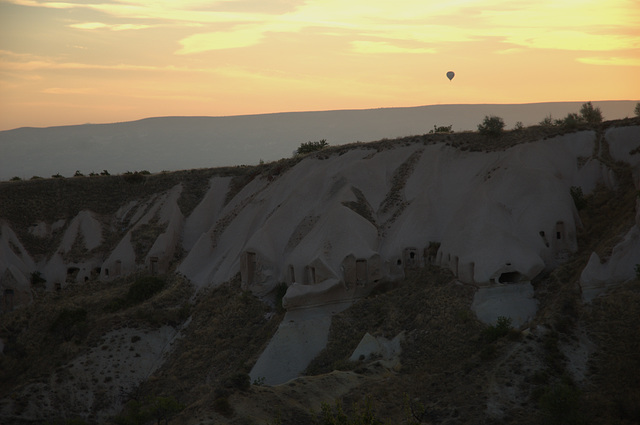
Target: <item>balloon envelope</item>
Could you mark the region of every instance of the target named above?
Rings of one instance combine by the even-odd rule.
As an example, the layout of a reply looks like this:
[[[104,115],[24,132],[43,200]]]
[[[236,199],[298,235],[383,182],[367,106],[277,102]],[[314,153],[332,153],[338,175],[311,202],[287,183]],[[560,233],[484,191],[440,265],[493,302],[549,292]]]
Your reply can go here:
[[[446,75],[450,81],[451,80],[454,78],[455,74],[453,71],[448,71]]]

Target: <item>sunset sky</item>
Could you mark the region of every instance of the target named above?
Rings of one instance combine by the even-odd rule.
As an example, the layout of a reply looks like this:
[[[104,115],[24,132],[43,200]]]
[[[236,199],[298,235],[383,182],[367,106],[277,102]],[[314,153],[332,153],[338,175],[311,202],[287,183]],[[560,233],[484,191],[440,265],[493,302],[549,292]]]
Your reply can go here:
[[[280,112],[470,103],[522,103],[556,101],[640,100],[640,0],[563,1],[465,0],[218,0],[60,0],[0,0],[0,131],[23,126],[43,126],[124,121],[154,116],[218,116]],[[450,69],[457,74],[451,82],[445,76]]]

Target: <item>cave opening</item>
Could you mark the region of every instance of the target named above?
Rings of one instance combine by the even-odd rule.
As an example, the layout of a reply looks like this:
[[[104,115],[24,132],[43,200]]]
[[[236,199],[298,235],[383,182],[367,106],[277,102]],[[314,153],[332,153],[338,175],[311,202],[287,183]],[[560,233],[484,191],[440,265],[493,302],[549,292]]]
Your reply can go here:
[[[499,283],[516,283],[521,281],[522,279],[522,275],[521,273],[516,271],[511,271],[513,272],[505,272],[501,274],[498,280]]]

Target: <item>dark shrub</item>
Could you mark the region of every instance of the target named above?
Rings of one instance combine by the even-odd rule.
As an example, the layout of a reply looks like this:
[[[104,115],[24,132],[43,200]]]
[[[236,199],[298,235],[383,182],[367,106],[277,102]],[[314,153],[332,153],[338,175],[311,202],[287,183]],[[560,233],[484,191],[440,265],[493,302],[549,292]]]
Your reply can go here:
[[[66,341],[70,340],[75,336],[82,337],[86,330],[87,310],[81,308],[70,309],[66,308],[61,311],[53,322],[50,327],[51,332],[60,336]]]
[[[145,178],[143,174],[136,171],[137,172],[131,173],[133,172],[127,172],[123,175],[124,181],[131,184],[135,184],[144,182]]]
[[[232,407],[226,397],[222,397],[220,398],[216,398],[213,403],[213,409],[218,413],[223,416],[227,417],[231,417],[234,412]]]
[[[499,316],[497,320],[496,325],[491,325],[486,328],[483,332],[483,339],[488,342],[493,342],[507,335],[514,328],[510,325],[512,324],[512,319],[503,316]]]
[[[482,123],[478,125],[478,131],[482,134],[487,136],[496,137],[502,134],[505,124],[502,118],[497,116],[485,116],[485,117]]]
[[[547,115],[543,120],[539,122],[539,125],[545,127],[553,127],[554,125],[554,121],[552,116],[551,115]]]
[[[147,276],[137,279],[131,286],[127,294],[126,299],[132,304],[138,304],[150,298],[163,289],[165,285],[165,281],[155,276]]]
[[[598,124],[603,121],[603,117],[600,108],[593,106],[591,102],[588,102],[583,104],[580,110],[580,114],[583,120],[590,124]]]
[[[276,286],[275,290],[275,294],[276,310],[281,313],[285,311],[282,301],[288,289],[288,287],[286,283],[282,282]]]
[[[241,391],[245,391],[249,389],[251,384],[249,374],[245,373],[238,372],[228,377],[225,381],[225,387],[228,388],[236,389]]]
[[[452,125],[446,126],[438,126],[434,125],[434,129],[429,131],[430,134],[437,133],[453,133],[452,129]]]
[[[323,140],[312,142],[310,141],[306,143],[301,143],[300,147],[297,149],[296,154],[297,155],[307,154],[313,152],[318,151],[323,149],[329,145],[325,139],[321,139]]]
[[[563,382],[549,388],[544,392],[539,401],[539,405],[542,413],[542,419],[544,424],[561,425],[569,425],[582,423],[581,419],[580,404],[580,391],[572,385]]]
[[[564,119],[555,121],[557,125],[562,127],[567,130],[573,130],[579,127],[580,124],[584,122],[581,116],[575,113],[569,113]]]
[[[570,188],[570,192],[577,210],[581,210],[585,208],[587,206],[587,202],[584,198],[583,192],[581,187],[577,186],[573,186]]]
[[[36,286],[40,286],[47,282],[46,281],[43,277],[42,278],[41,272],[37,271],[31,273],[31,285]]]

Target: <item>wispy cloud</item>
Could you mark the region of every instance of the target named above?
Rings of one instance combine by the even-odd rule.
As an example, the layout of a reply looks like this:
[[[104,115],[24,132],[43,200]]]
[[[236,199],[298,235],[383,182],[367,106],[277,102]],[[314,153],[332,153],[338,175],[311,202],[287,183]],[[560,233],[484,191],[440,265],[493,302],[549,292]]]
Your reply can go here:
[[[531,48],[580,51],[605,51],[635,49],[640,48],[640,35],[597,34],[593,34],[582,31],[574,31],[566,30],[533,32],[522,29],[513,32],[505,38],[508,43]]]
[[[257,44],[261,41],[264,35],[261,31],[257,31],[252,28],[247,29],[238,29],[226,32],[215,32],[196,34],[185,38],[180,41],[182,48],[175,53],[180,54],[188,54],[197,53],[205,51],[218,50],[245,47]]]
[[[152,25],[136,24],[108,24],[97,22],[88,22],[84,23],[71,24],[67,26],[78,29],[87,30],[105,29],[115,31],[136,30],[145,29],[153,27]]]
[[[430,48],[414,48],[398,46],[387,42],[365,41],[353,41],[351,44],[354,51],[359,53],[374,54],[379,53],[384,54],[388,53],[421,54],[429,53],[432,54],[437,52],[436,49]]]
[[[618,66],[623,66],[640,67],[640,57],[584,57],[576,59],[580,62],[591,65]]]
[[[53,87],[42,90],[43,93],[50,94],[60,95],[61,94],[77,94],[88,95],[97,93],[97,89],[85,88],[68,88]]]
[[[215,69],[182,67],[169,65],[165,66],[141,65],[124,63],[111,65],[107,64],[86,63],[78,62],[69,62],[55,58],[30,54],[23,54],[5,50],[0,50],[0,70],[9,71],[26,71],[49,70],[100,70],[123,71],[152,71],[157,72],[161,71],[184,72],[215,72]]]
[[[109,0],[48,2],[43,0],[7,0],[12,3],[25,6],[64,9],[79,8],[95,10],[113,18],[146,21],[129,23],[82,22],[68,25],[73,28],[87,30],[106,29],[117,31],[144,29],[156,25],[202,26],[204,31],[181,38],[178,42],[182,47],[175,52],[182,55],[225,49],[246,47],[264,42],[269,32],[283,32],[296,33],[309,28],[323,28],[327,31],[344,30],[352,32],[350,41],[357,52],[364,54],[396,51],[424,53],[423,49],[400,48],[394,40],[427,43],[445,42],[450,43],[471,41],[487,37],[498,37],[506,44],[527,48],[584,51],[605,51],[640,48],[640,11],[635,0],[610,0],[605,7],[597,0],[546,0],[517,2],[502,0],[458,0],[446,1],[404,0],[397,2],[362,0],[284,0],[267,2],[255,0],[222,0],[213,2],[202,0],[164,1],[142,0]],[[355,42],[367,36],[376,36],[382,44],[374,44]]]
[[[50,60],[30,60],[28,61],[2,61],[0,64],[0,70],[21,71],[51,70],[55,69],[64,70],[103,70],[126,71],[154,71],[169,68],[167,67],[161,67],[138,65],[125,64],[109,65],[92,64],[73,62],[58,62]]]
[[[250,21],[257,22],[264,19],[265,14],[252,12],[235,12],[222,9],[216,10],[215,3],[201,1],[185,0],[179,2],[175,1],[142,1],[124,0],[120,1],[106,0],[95,2],[53,2],[34,0],[6,0],[11,3],[23,6],[59,9],[87,9],[97,11],[113,17],[132,19],[159,20],[166,22],[197,23],[217,23]]]

